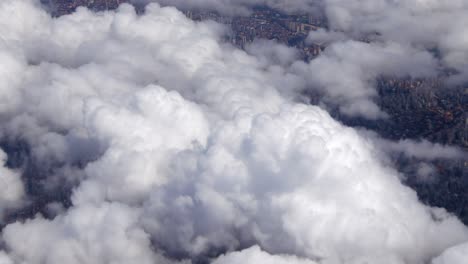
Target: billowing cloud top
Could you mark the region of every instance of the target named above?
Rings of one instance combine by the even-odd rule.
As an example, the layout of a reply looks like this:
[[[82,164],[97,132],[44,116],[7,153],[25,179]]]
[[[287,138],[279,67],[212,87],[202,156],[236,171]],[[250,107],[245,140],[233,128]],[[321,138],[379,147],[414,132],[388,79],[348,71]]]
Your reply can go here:
[[[468,229],[443,209],[422,206],[413,190],[401,185],[397,171],[382,164],[372,142],[334,120],[319,107],[295,103],[285,84],[301,83],[299,73],[315,67],[314,63],[292,62],[288,58],[294,56],[286,47],[263,48],[265,43],[254,44],[247,53],[222,42],[223,27],[210,22],[192,22],[174,8],[150,4],[143,15],[138,16],[130,5],[123,5],[115,12],[94,13],[82,8],[72,15],[53,19],[32,0],[5,0],[0,3],[0,69],[1,135],[7,140],[24,140],[30,147],[30,156],[48,172],[44,185],[54,188],[74,184],[71,206],[63,209],[52,203],[56,216],[48,218],[37,215],[23,222],[10,223],[4,227],[1,237],[0,263],[56,264],[63,263],[186,263],[194,260],[217,263],[361,263],[416,264],[429,262],[448,248],[456,246],[468,240]],[[23,192],[18,173],[2,166],[0,188],[11,192],[0,195],[0,207],[20,204]],[[369,79],[375,75],[370,64],[391,72],[401,71],[400,67],[388,66],[372,54],[360,59]],[[404,59],[401,43],[371,46],[376,53],[383,50]],[[332,66],[341,62],[337,57],[344,56],[339,43],[322,62]],[[434,260],[435,264],[457,257],[459,245]],[[423,53],[417,56],[422,64],[431,65],[432,61]],[[320,84],[327,82],[317,73],[310,81]],[[358,51],[364,44],[350,41]],[[343,63],[343,69],[354,70]]]

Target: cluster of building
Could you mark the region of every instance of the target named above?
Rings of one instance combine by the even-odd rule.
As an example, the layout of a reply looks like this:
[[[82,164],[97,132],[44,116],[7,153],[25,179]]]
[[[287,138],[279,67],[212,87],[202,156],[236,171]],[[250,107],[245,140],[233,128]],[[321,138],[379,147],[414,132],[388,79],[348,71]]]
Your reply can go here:
[[[387,129],[387,131],[397,132],[403,132],[403,126],[414,137],[424,137],[436,142],[455,145],[466,148],[468,147],[468,121],[467,110],[468,88],[458,87],[453,87],[449,89],[440,89],[445,86],[443,78],[436,78],[412,79],[408,78],[404,79],[387,77],[388,78],[381,78],[378,83],[379,92],[379,96],[377,100],[383,109],[390,114],[396,126],[393,130]]]
[[[63,15],[68,14],[76,10],[76,8],[80,6],[84,6],[94,10],[107,10],[116,9],[121,3],[128,2],[128,0],[40,0],[45,3],[49,5],[54,16],[59,16]]]
[[[310,31],[314,31],[325,25],[324,19],[317,18],[311,15],[287,15],[279,13],[271,9],[265,8],[261,8],[254,11],[250,16],[230,17],[221,15],[215,12],[201,11],[188,11],[184,12],[188,17],[196,21],[211,20],[228,25],[232,29],[232,33],[229,37],[229,41],[236,46],[243,48],[256,39],[265,39],[274,40],[288,45],[297,47],[304,59],[309,60],[320,54],[324,47],[321,44],[307,43],[306,39]]]

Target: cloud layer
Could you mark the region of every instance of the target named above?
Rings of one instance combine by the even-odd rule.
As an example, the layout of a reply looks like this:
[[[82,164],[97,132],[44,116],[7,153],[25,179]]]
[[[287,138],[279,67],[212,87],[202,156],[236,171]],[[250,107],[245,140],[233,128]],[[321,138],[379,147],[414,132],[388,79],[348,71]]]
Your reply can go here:
[[[256,43],[247,53],[222,42],[224,28],[211,22],[192,22],[174,8],[151,4],[140,17],[130,5],[123,5],[115,12],[93,13],[83,8],[71,15],[53,19],[32,0],[8,0],[0,2],[0,54],[3,63],[0,69],[0,133],[5,141],[23,140],[31,147],[31,157],[48,173],[43,183],[53,189],[65,184],[75,187],[71,198],[72,206],[57,211],[51,220],[38,215],[25,221],[8,224],[2,231],[1,263],[184,263],[199,259],[216,263],[335,263],[344,264],[371,262],[395,264],[428,262],[446,249],[468,241],[468,229],[443,209],[426,207],[419,202],[414,191],[402,185],[397,172],[383,163],[374,144],[356,131],[334,120],[322,108],[293,102],[295,91],[304,82],[296,72],[314,73],[314,63],[293,62],[294,52],[276,44]],[[365,57],[354,57],[361,65],[364,95],[357,91],[357,96],[368,97],[366,83],[378,74],[371,70],[399,73],[414,61],[406,61],[400,44],[364,44],[350,41],[330,48],[329,57],[319,60],[332,68],[356,70],[334,58],[347,57],[340,45],[350,45],[359,51],[363,46],[399,59],[389,65],[372,53]],[[5,208],[3,200],[18,202],[23,194],[18,172],[2,167],[2,177],[9,177],[14,184],[0,186],[11,191],[13,198],[0,196],[0,207]],[[419,60],[414,64],[432,67],[433,61],[425,53],[411,49]],[[323,73],[317,72],[306,81],[324,85]],[[452,255],[455,247],[436,260]],[[342,88],[338,82],[333,92],[339,94]]]

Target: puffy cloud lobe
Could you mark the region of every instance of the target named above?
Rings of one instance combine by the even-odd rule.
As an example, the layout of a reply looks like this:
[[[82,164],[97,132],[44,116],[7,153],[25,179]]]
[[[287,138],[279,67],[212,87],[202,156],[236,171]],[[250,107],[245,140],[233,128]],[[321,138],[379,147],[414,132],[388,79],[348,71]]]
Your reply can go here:
[[[1,251],[0,252],[0,263],[5,264],[13,264],[13,261],[11,259],[5,252]]]
[[[467,258],[468,258],[468,244],[463,244],[452,248],[448,249],[440,256],[436,258],[432,261],[432,264],[460,264],[465,263]]]
[[[87,124],[89,131],[99,137],[104,141],[111,139],[107,151],[95,162],[89,164],[86,169],[86,174],[92,176],[92,181],[106,188],[108,198],[127,201],[138,201],[138,197],[145,194],[154,185],[160,185],[168,180],[160,170],[167,161],[165,156],[169,153],[195,145],[205,143],[208,132],[208,125],[204,117],[196,105],[185,101],[178,93],[174,92],[169,93],[160,87],[148,87],[135,93],[130,103],[131,112],[120,106],[116,107],[105,105],[89,106],[93,110],[88,110],[91,117]]]
[[[213,264],[249,264],[260,263],[283,264],[289,263],[294,264],[315,264],[316,262],[310,260],[304,259],[299,258],[295,256],[281,255],[272,255],[266,252],[261,250],[257,245],[248,249],[239,252],[235,252],[227,254],[218,258]]]
[[[36,216],[26,221],[8,224],[1,233],[5,252],[0,253],[0,261],[23,263],[164,263],[177,261],[163,257],[194,258],[227,254],[214,261],[218,263],[254,262],[355,263],[384,259],[389,263],[423,263],[450,247],[468,240],[468,231],[458,220],[441,209],[427,208],[419,202],[414,192],[399,182],[397,173],[380,162],[372,143],[352,129],[343,127],[320,108],[292,102],[282,79],[299,81],[289,73],[291,50],[278,45],[260,52],[254,48],[247,53],[221,43],[222,28],[212,23],[197,23],[190,21],[174,8],[163,8],[155,4],[149,6],[145,14],[138,16],[130,5],[123,5],[115,12],[95,13],[82,9],[71,15],[53,19],[28,0],[11,0],[0,3],[1,51],[14,67],[1,68],[0,76],[8,85],[2,86],[2,94],[15,100],[6,100],[0,130],[5,138],[21,138],[31,145],[32,155],[46,167],[67,172],[60,176],[76,183],[70,209],[51,204],[58,215],[51,220]],[[385,71],[398,71],[370,55],[359,62],[367,69],[379,66]],[[375,47],[399,54],[397,47]],[[21,78],[11,78],[11,72],[17,73]],[[242,248],[251,248],[240,252],[230,253]],[[53,172],[45,181],[54,180]],[[337,47],[336,56],[344,56]],[[12,21],[10,14],[20,16]]]
[[[170,263],[162,257],[157,255],[151,250],[149,237],[137,224],[137,215],[134,210],[126,206],[118,204],[103,204],[96,206],[84,206],[70,210],[65,214],[57,217],[51,221],[40,218],[29,220],[24,223],[15,223],[7,226],[3,232],[3,238],[8,247],[13,250],[10,257],[18,263],[51,263],[87,263],[91,264],[98,263],[127,263],[131,262],[144,263]]]

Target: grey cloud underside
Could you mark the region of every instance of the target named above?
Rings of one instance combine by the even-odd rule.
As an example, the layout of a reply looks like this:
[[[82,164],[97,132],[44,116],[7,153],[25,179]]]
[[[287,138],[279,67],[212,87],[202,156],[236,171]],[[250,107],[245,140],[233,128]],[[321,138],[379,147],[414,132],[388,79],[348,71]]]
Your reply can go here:
[[[46,184],[68,183],[74,187],[69,209],[53,203],[49,207],[57,214],[49,220],[38,215],[25,221],[10,223],[2,229],[0,263],[56,264],[63,263],[186,263],[198,259],[215,263],[301,263],[342,264],[360,263],[417,264],[431,262],[441,264],[460,255],[468,238],[468,230],[459,220],[442,209],[423,206],[413,191],[401,184],[399,174],[380,159],[380,151],[370,139],[334,120],[322,108],[297,103],[293,100],[304,83],[336,87],[331,93],[344,97],[343,82],[326,78],[328,69],[339,68],[360,88],[349,97],[365,100],[373,95],[368,85],[379,73],[402,74],[408,71],[417,76],[431,73],[435,62],[426,52],[397,43],[366,44],[352,40],[334,44],[323,57],[309,63],[295,61],[293,50],[275,43],[258,41],[245,52],[222,42],[225,28],[211,22],[192,22],[174,8],[151,4],[140,17],[130,5],[124,5],[114,12],[94,13],[83,8],[71,15],[53,19],[32,0],[7,0],[0,2],[0,121],[0,134],[4,140],[22,140],[30,146],[30,155],[42,165],[61,169],[45,179]],[[1,166],[0,189],[10,191],[0,194],[0,208],[18,207],[28,198],[21,183],[21,171]],[[371,52],[364,56],[353,56],[342,51],[346,46]],[[361,111],[349,101],[342,101],[352,111]],[[357,61],[360,67],[356,68],[346,61]],[[394,148],[406,149],[405,141]],[[408,65],[426,66],[409,70]],[[0,161],[8,158],[1,151]],[[405,58],[405,54],[413,55],[411,60]]]

